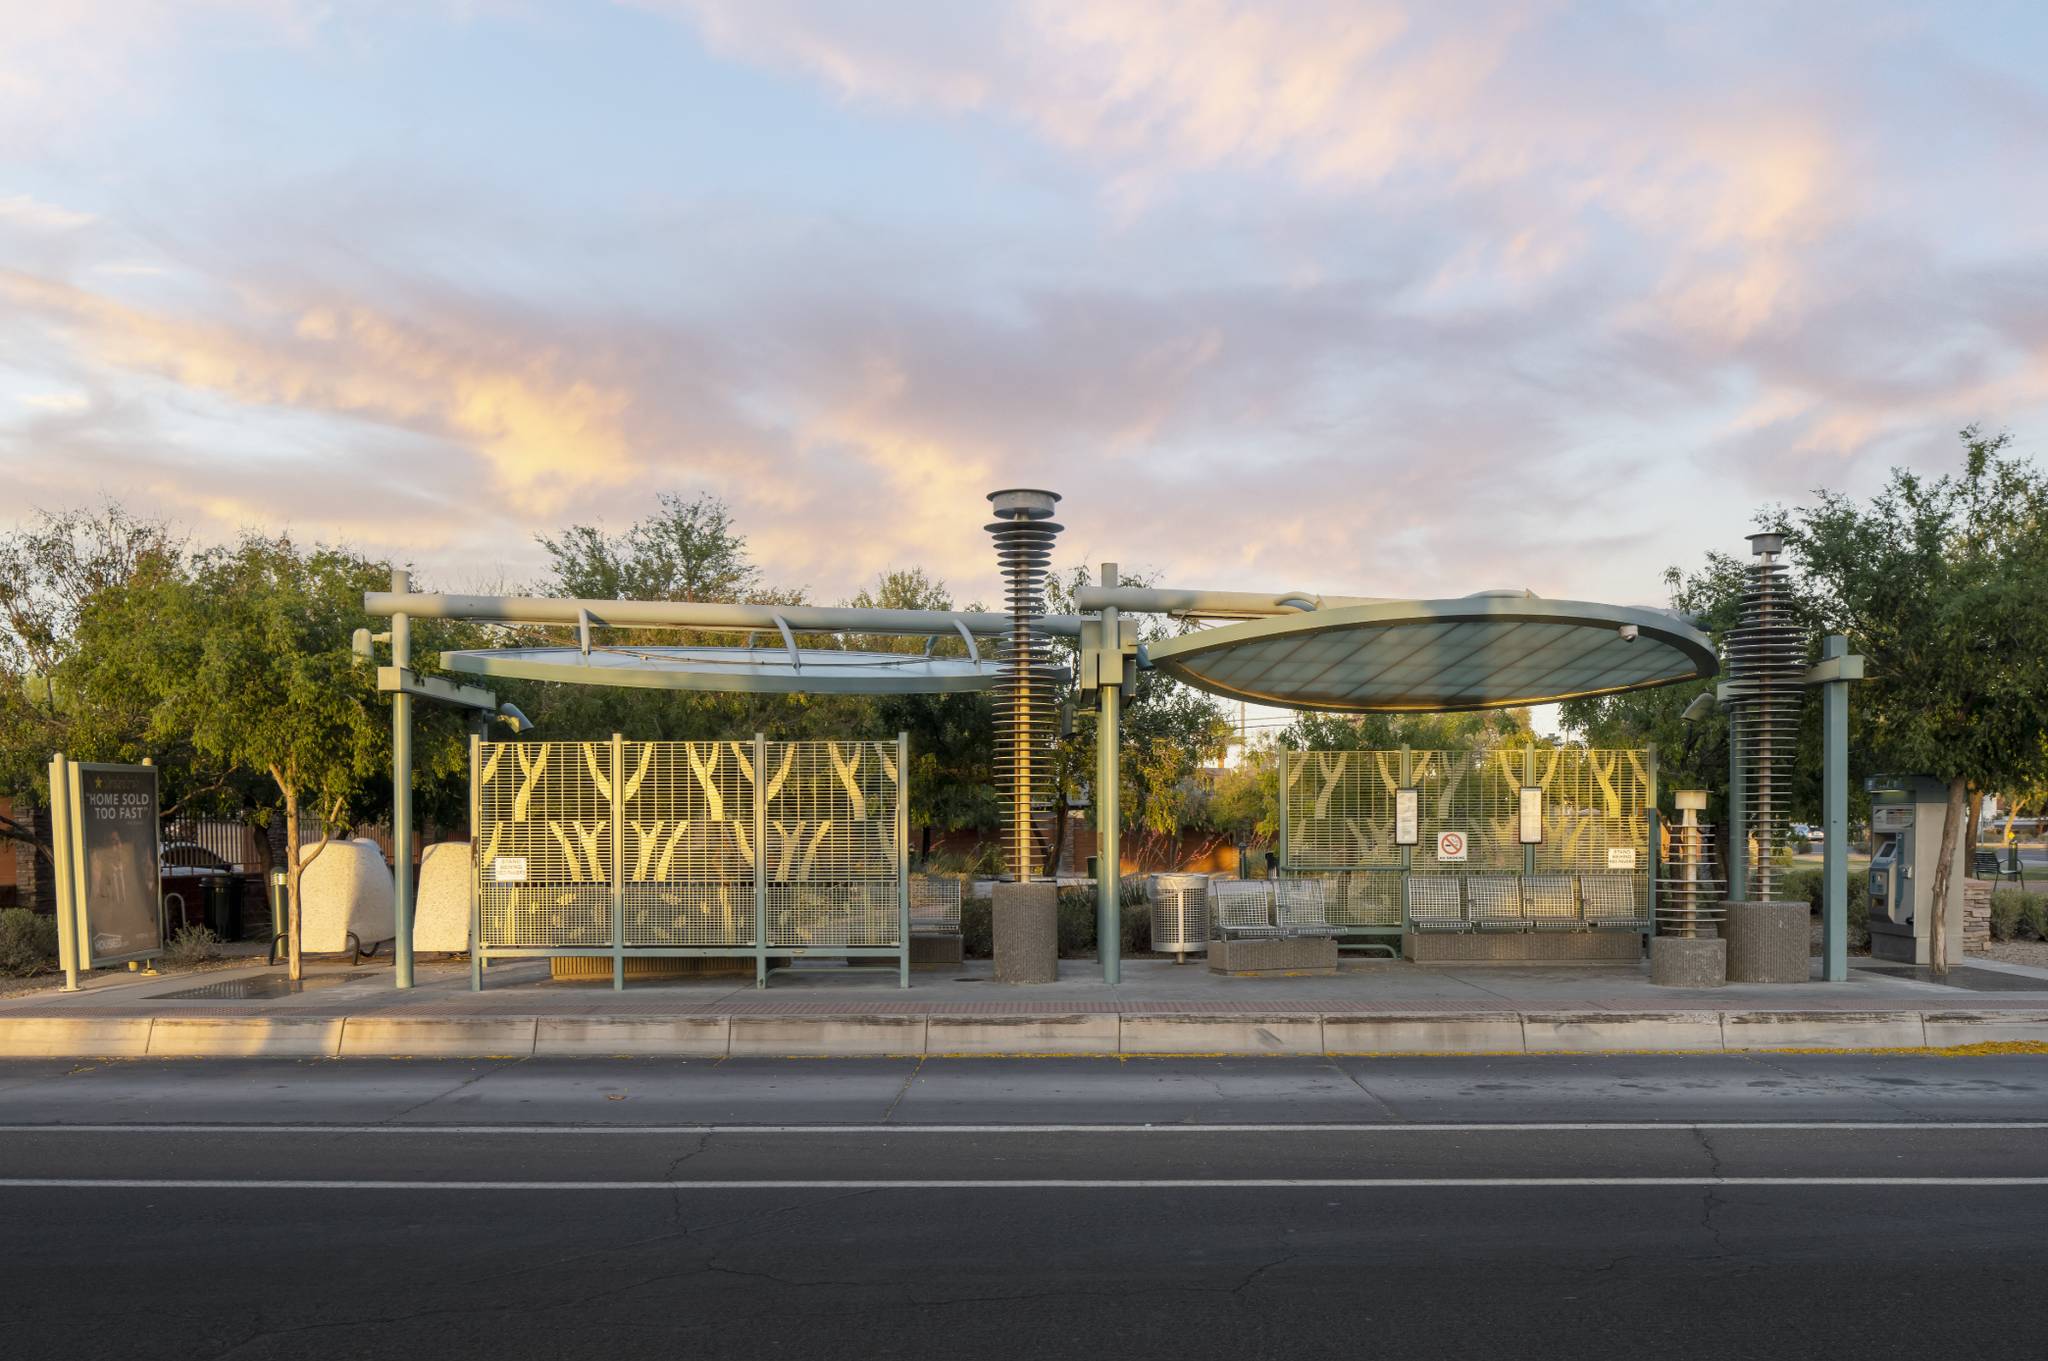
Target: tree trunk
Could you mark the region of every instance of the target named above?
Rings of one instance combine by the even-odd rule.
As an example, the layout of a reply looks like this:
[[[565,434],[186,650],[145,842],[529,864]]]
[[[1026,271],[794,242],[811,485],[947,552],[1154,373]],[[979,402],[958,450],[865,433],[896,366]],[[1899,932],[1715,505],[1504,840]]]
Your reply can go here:
[[[1929,936],[1931,968],[1938,974],[1945,974],[1950,966],[1949,944],[1946,927],[1947,909],[1958,841],[1966,822],[1967,782],[1958,777],[1950,782],[1936,869],[1938,877],[1934,888]]]
[[[1981,791],[1973,786],[1968,788],[1967,799],[1967,828],[1964,845],[1965,854],[1972,858],[1968,863],[1974,864],[1974,856],[1979,844],[1981,832],[1981,815],[1983,800]]]
[[[300,853],[300,828],[298,799],[293,791],[284,791],[286,838],[287,912],[286,930],[288,961],[288,977],[294,982],[303,978],[301,919],[301,878],[303,870]]]

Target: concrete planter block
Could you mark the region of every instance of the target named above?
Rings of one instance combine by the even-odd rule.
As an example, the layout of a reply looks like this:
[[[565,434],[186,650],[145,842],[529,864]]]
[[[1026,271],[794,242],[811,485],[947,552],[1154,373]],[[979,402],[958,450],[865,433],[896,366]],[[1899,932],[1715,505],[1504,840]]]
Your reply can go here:
[[[1057,887],[1049,882],[996,883],[991,899],[995,982],[1019,984],[1051,983],[1057,980],[1058,939],[1057,920]]]
[[[419,866],[414,905],[413,948],[416,953],[466,953],[470,947],[471,902],[473,887],[469,842],[445,842],[425,846]]]
[[[1656,937],[1651,940],[1651,982],[1657,986],[1687,988],[1706,988],[1723,986],[1728,980],[1727,941],[1720,939],[1698,939],[1679,937]]]
[[[377,844],[367,839],[331,841],[304,871],[301,881],[302,951],[313,954],[349,952],[351,933],[364,948],[395,937],[394,880]]]
[[[1810,908],[1804,903],[1764,902],[1729,902],[1722,934],[1727,944],[1727,981],[1735,983],[1806,983],[1810,977]]]
[[[964,961],[962,936],[957,934],[913,934],[910,939],[910,963],[913,968],[953,969],[962,966]]]
[[[1237,976],[1294,974],[1301,975],[1332,975],[1337,972],[1338,948],[1335,938],[1321,937],[1211,939],[1207,954],[1209,972]]]

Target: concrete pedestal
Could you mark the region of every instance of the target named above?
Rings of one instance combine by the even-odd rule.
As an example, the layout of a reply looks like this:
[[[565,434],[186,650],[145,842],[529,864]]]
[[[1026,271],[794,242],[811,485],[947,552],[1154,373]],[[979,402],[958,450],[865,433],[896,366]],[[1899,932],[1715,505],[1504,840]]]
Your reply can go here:
[[[1728,980],[1727,941],[1720,939],[1697,939],[1678,937],[1656,937],[1650,941],[1651,981],[1658,986],[1682,988],[1706,988],[1722,986]]]
[[[1742,983],[1802,983],[1809,982],[1811,946],[1810,909],[1806,903],[1762,902],[1731,902],[1726,905],[1722,934],[1727,943],[1727,981]]]
[[[1056,885],[1046,882],[1000,883],[993,886],[991,906],[995,982],[1019,984],[1051,983],[1057,980],[1058,937]]]
[[[1238,976],[1285,975],[1334,975],[1338,970],[1338,945],[1333,937],[1295,937],[1291,938],[1213,939],[1208,943],[1208,968],[1210,972]]]

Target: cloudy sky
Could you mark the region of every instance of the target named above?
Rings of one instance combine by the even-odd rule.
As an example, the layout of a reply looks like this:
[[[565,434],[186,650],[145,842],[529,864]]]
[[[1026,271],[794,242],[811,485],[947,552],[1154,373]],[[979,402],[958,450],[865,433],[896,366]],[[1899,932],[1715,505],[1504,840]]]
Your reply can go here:
[[[1524,584],[1544,594],[1656,603],[1661,568],[1740,541],[1755,507],[1824,485],[1867,491],[1891,464],[1949,468],[1963,423],[2008,427],[2036,454],[2048,429],[2048,6],[2015,4],[1165,3],[1161,0],[860,5],[821,0],[672,0],[576,5],[530,0],[0,0],[0,519],[111,495],[213,537],[261,524],[401,555],[455,588],[531,577],[534,533],[577,521],[630,522],[663,489],[725,496],[772,579],[838,599],[887,566],[919,562],[971,594],[992,594],[983,493],[1017,483],[1063,491],[1066,557],[1152,567],[1187,585],[1429,595]]]

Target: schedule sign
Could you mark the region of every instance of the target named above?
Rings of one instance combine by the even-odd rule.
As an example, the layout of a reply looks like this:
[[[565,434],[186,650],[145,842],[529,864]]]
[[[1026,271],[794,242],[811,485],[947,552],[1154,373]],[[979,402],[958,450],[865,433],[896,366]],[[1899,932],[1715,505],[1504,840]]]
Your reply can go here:
[[[1398,788],[1396,792],[1396,828],[1395,843],[1399,846],[1415,846],[1419,839],[1418,793],[1415,788]]]
[[[105,965],[158,954],[163,946],[159,875],[157,771],[153,767],[80,763],[71,767],[71,814],[74,897],[84,966]]]

